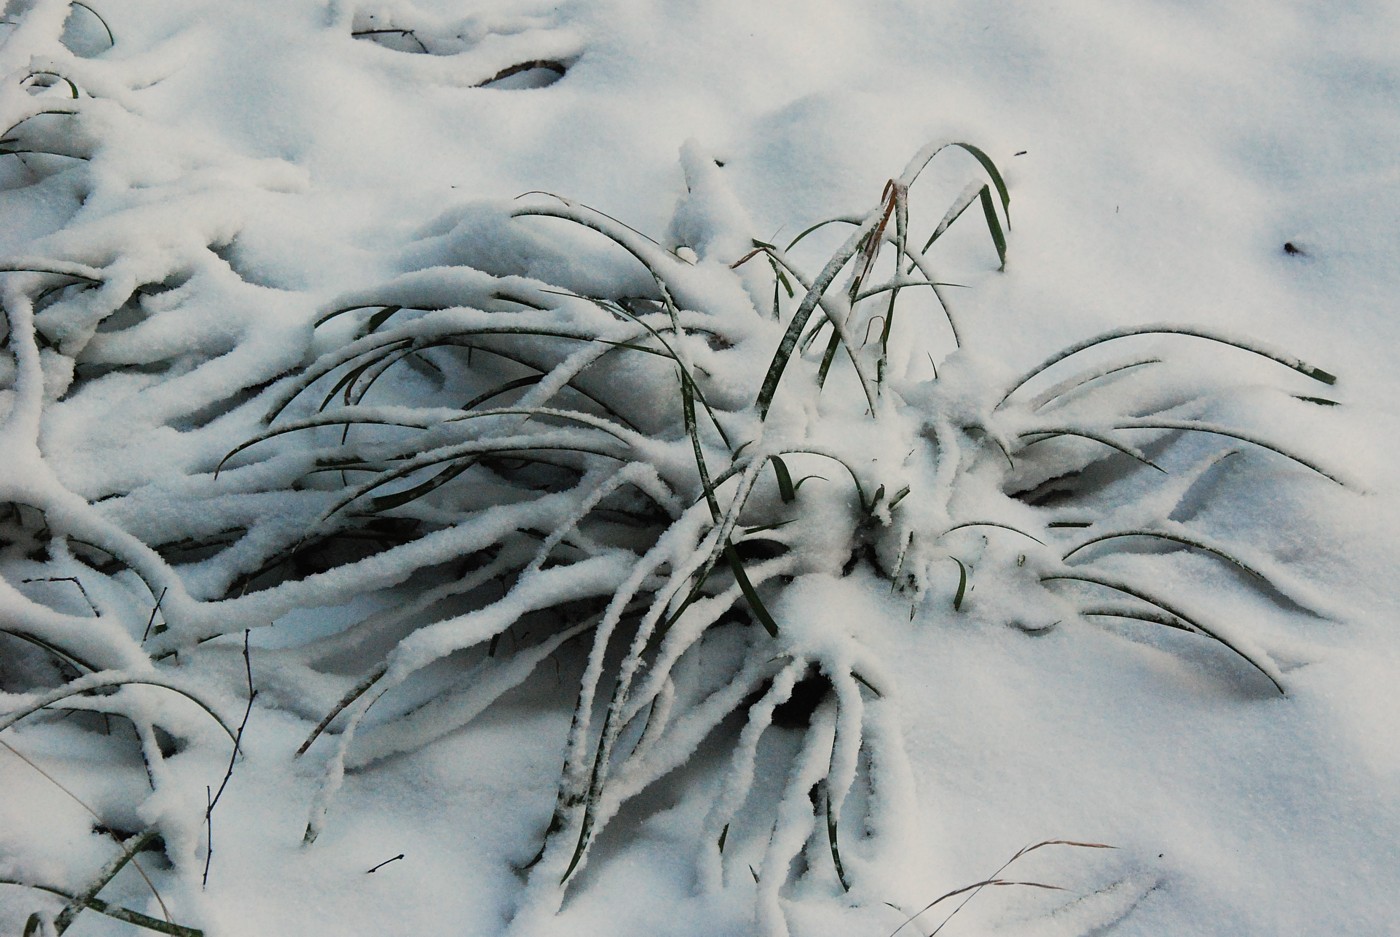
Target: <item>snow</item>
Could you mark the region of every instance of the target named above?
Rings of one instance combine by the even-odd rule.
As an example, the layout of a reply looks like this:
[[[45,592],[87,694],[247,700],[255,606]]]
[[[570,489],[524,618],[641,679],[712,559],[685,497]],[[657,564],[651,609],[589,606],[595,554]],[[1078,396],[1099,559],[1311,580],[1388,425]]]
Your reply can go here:
[[[64,906],[36,884],[80,894],[128,835],[154,825],[163,841],[101,889],[105,902],[211,934],[888,935],[940,895],[983,880],[1026,845],[1064,839],[1019,858],[1001,877],[1060,886],[983,888],[942,934],[1373,935],[1400,931],[1400,639],[1395,628],[1400,507],[1396,218],[1400,213],[1400,9],[1389,3],[1003,2],[287,0],[281,3],[9,0],[0,30],[0,664],[0,934]],[[886,299],[848,303],[862,224],[893,239],[906,211],[915,248],[965,190],[970,206],[905,277],[887,356],[879,347]],[[807,307],[850,339],[818,389],[827,332],[786,364],[765,416],[753,405],[804,289],[844,243],[854,258]],[[447,459],[483,453],[502,464],[428,483]],[[1003,270],[976,195],[982,185],[1009,239]],[[382,487],[354,467],[311,474],[317,459],[349,457],[386,468]],[[776,624],[773,636],[731,570],[726,539]],[[127,934],[137,926],[85,910],[75,934]],[[931,934],[959,897],[939,903],[899,931]],[[1009,186],[1007,212],[972,149],[987,153]],[[684,432],[681,370],[705,392]],[[779,264],[797,291],[772,317]],[[556,463],[514,463],[501,453],[553,452]],[[713,566],[712,586],[691,596],[691,577]],[[444,418],[479,397],[473,419]],[[895,273],[885,258],[862,287]]]

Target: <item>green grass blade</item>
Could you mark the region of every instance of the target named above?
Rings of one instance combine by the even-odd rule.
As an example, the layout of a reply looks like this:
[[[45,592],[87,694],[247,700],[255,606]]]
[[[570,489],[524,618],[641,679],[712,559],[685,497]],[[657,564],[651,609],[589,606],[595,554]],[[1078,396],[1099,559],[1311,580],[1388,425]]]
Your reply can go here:
[[[778,456],[773,456],[769,458],[773,467],[781,499],[785,503],[792,503],[796,497],[796,489],[793,483],[791,475],[785,462]]]
[[[843,891],[848,892],[852,889],[841,859],[838,836],[838,822],[832,810],[829,792],[824,799],[826,803],[826,823],[830,852],[838,879]]]
[[[103,27],[109,41],[109,47],[114,47],[116,43],[114,35],[108,23],[94,8],[80,0],[71,0],[71,5],[87,11],[90,14],[96,18]]]
[[[1116,539],[1134,537],[1149,538],[1167,541],[1207,553],[1235,567],[1266,584],[1277,592],[1287,597],[1287,593],[1262,572],[1226,549],[1203,538],[1165,531],[1142,529],[1108,533],[1085,540],[1065,553],[1062,558],[1066,563],[1079,552],[1094,545]]]
[[[1292,356],[1225,335],[1199,329],[1170,325],[1131,327],[1109,331],[1066,347],[1027,372],[1012,384],[997,406],[1005,403],[1015,392],[1035,377],[1054,365],[1086,350],[1110,342],[1143,335],[1177,335],[1196,338],[1235,348],[1273,361],[1325,385],[1336,384],[1336,376]]]
[[[956,557],[949,556],[957,565],[959,569],[959,578],[958,585],[953,600],[953,607],[955,611],[960,611],[966,594],[968,582],[968,575],[967,568],[963,562]]]
[[[483,393],[473,398],[462,406],[462,410],[472,410],[481,404],[496,397],[514,390],[537,385],[544,380],[545,375],[539,374],[524,377],[506,382]]]
[[[1352,487],[1340,477],[1309,460],[1269,442],[1239,431],[1224,427],[1185,420],[1139,420],[1117,424],[1114,428],[1120,430],[1139,429],[1195,432],[1221,436],[1238,440],[1275,453],[1292,461],[1343,487]]]
[[[859,251],[865,239],[883,220],[879,211],[872,213],[848,239],[846,243],[832,256],[807,292],[788,325],[766,373],[755,402],[761,420],[766,417],[784,371],[812,314],[819,305],[822,298],[839,273]],[[874,407],[875,402],[867,387],[870,406]],[[850,350],[854,358],[855,348]]]
[[[1222,644],[1265,676],[1281,695],[1287,695],[1285,688],[1269,666],[1254,657],[1213,629],[1168,603],[1132,586],[1106,578],[1080,574],[1059,573],[1041,577],[1041,582],[1062,581],[1072,581],[1095,585],[1128,595],[1155,607],[1184,622],[1197,632]]]
[[[953,141],[942,144],[932,144],[924,148],[911,160],[901,177],[901,181],[907,186],[912,186],[917,178],[932,159],[947,148],[954,147],[961,149],[973,156],[987,174],[996,190],[1009,228],[1010,224],[1009,211],[1009,192],[1002,175],[995,164],[985,152],[974,145],[959,141]]]
[[[1083,428],[1056,427],[1026,431],[1018,435],[1018,439],[1031,439],[1022,449],[1057,437],[1066,436],[1082,438],[1097,442],[1115,450],[1156,471],[1164,473],[1167,471],[1149,459],[1144,453],[1094,430]]]
[[[771,637],[778,638],[779,630],[778,625],[762,601],[744,569],[742,561],[733,545],[729,543],[724,550],[724,556],[746,601],[756,617]]]
[[[970,521],[953,525],[940,534],[940,538],[956,530],[977,527],[989,527],[1011,531],[1044,546],[1044,541],[1025,531],[1012,525],[999,522],[985,521]]]
[[[985,185],[978,185],[972,182],[952,204],[932,232],[922,248],[922,253],[927,253],[932,246],[971,205],[975,201],[979,199],[979,193],[986,189]]]
[[[992,200],[989,188],[983,185],[979,193],[980,199],[987,225],[997,251],[1000,262],[1000,269],[1005,270],[1007,251],[1007,242],[995,209]]]

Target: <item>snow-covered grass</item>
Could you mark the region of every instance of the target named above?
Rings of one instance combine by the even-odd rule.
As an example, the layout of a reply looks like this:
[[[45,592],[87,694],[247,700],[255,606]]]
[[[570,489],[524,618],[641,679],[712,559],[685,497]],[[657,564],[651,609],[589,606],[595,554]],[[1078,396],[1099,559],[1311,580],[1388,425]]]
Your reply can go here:
[[[1205,8],[926,9],[893,1],[859,18],[838,5],[478,4],[89,5],[56,0],[11,0],[0,32],[0,299],[6,317],[0,383],[0,929],[92,933],[701,933],[1380,933],[1395,922],[1397,804],[1393,672],[1400,646],[1385,628],[1395,484],[1382,297],[1398,282],[1380,236],[1397,179],[1346,159],[1381,152],[1400,119],[1328,114],[1345,154],[1290,156],[1289,108],[1370,100],[1348,60],[1382,86],[1400,65],[1343,19],[1310,33],[1303,9],[1274,12],[1269,31]],[[1310,60],[1289,58],[1303,35],[1331,37]],[[1118,68],[1123,88],[1107,92],[1087,61]],[[1304,206],[1287,228],[1271,191]],[[1233,35],[1257,54],[1218,61]],[[1168,87],[1206,64],[1210,83]]]

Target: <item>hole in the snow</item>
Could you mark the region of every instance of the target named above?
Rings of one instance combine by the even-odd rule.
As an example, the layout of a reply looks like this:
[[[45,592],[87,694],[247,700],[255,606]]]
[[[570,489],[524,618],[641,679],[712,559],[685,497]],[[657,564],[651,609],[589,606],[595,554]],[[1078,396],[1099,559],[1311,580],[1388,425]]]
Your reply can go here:
[[[480,83],[474,87],[504,90],[524,90],[544,88],[554,84],[564,77],[568,69],[568,64],[555,60],[531,60],[507,67],[489,79]]]

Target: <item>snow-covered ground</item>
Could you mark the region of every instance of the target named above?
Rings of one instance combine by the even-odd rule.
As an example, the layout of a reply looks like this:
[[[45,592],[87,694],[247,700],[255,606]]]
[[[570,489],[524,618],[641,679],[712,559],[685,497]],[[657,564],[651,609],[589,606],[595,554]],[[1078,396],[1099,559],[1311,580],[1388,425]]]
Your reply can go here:
[[[1128,0],[10,0],[0,23],[0,934],[48,924],[119,852],[117,837],[155,828],[164,845],[126,867],[96,897],[209,934],[887,936],[943,894],[991,877],[1022,847],[1054,839],[1116,847],[1044,846],[1000,876],[1064,889],[988,886],[942,934],[1383,935],[1400,931],[1400,5]],[[475,312],[365,324],[385,306],[472,306],[533,329],[552,317],[622,336],[632,319],[559,294],[653,298],[658,288],[631,254],[565,220],[512,216],[523,205],[587,218],[625,240],[623,223],[651,237],[689,328],[711,314],[724,341],[691,343],[720,423],[751,432],[755,512],[789,505],[758,454],[804,444],[865,459],[871,473],[858,497],[831,458],[790,455],[804,518],[779,535],[804,553],[750,566],[781,636],[769,639],[735,584],[706,662],[653,687],[654,738],[622,735],[617,788],[648,774],[573,869],[573,842],[558,834],[533,868],[555,807],[562,765],[597,737],[570,724],[588,643],[502,634],[475,608],[393,617],[443,580],[453,550],[486,537],[430,499],[387,513],[433,529],[373,528],[390,560],[358,548],[286,560],[271,578],[247,577],[272,556],[299,549],[342,492],[339,482],[290,483],[341,436],[289,433],[251,447],[214,474],[295,381],[355,338],[355,328],[420,328]],[[928,254],[965,351],[953,350],[930,292],[897,334],[877,421],[850,363],[838,357],[826,391],[810,385],[827,336],[790,364],[765,431],[747,407],[788,321],[765,315],[774,282],[761,254],[732,271],[755,241],[785,245],[810,224],[896,204],[886,198],[909,159],[931,141],[972,143],[1001,170],[1009,212],[973,151],[950,147],[910,189],[910,220],[920,243],[969,180],[989,187]],[[1298,455],[1298,462],[1241,439],[1190,431],[1099,440],[1017,437],[1048,417],[1033,403],[997,409],[998,393],[1060,349],[1116,329],[1157,323],[1258,345],[1338,376],[1335,385],[1186,334],[1126,339],[1085,356],[1123,371],[1087,394],[1139,417],[1158,387],[1172,419],[1203,420]],[[525,573],[491,614],[522,615],[532,586],[608,596],[651,544],[616,548],[562,493],[514,504],[503,480],[499,554],[484,551],[451,574],[463,578],[573,523],[594,556]],[[661,489],[687,467],[691,442],[660,410],[682,410],[665,368],[617,366],[596,394],[644,412]],[[1107,599],[1089,587],[1033,577],[1095,573],[1171,599],[1153,615],[1208,624],[1208,634],[1082,615]],[[819,672],[833,691],[815,710],[778,720],[748,766],[739,758],[748,706],[772,705],[772,686]],[[687,691],[753,673],[691,756],[684,736]],[[1000,414],[963,476],[926,466],[960,420]],[[353,740],[344,716],[297,756],[319,721],[364,677],[399,695],[367,713]],[[540,648],[539,665],[462,728],[430,699],[470,709],[505,662]],[[408,420],[414,388],[452,382],[424,369],[385,383],[382,416]],[[677,503],[668,536],[699,549],[705,502]],[[846,237],[826,228],[792,252],[810,276]],[[84,910],[73,934],[131,934],[137,925]],[[965,895],[942,902],[899,932],[930,934]],[[1069,499],[1007,498],[1061,472]],[[853,320],[872,375],[882,318]],[[821,806],[835,796],[843,869],[837,869]],[[358,385],[318,384],[287,420]],[[744,485],[741,452],[704,437],[716,473],[730,457]],[[752,786],[731,816],[715,808],[736,778]],[[982,209],[1009,224],[1004,269]],[[182,694],[240,727],[242,757],[218,725]],[[1096,532],[1149,530],[1063,557]],[[1058,537],[1043,549],[992,522]]]

